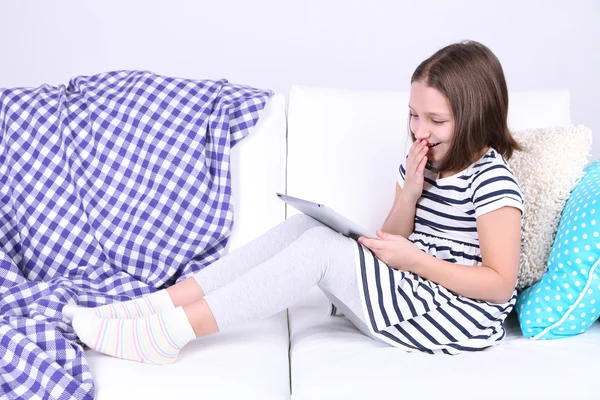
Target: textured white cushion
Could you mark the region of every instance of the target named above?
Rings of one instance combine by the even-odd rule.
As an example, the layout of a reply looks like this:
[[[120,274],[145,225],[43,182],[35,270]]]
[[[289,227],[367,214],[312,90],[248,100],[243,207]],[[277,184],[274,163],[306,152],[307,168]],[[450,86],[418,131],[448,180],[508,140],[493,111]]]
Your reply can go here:
[[[523,151],[517,153],[508,161],[522,189],[525,200],[525,212],[523,220],[521,259],[517,287],[521,289],[538,281],[547,269],[547,261],[554,239],[560,217],[570,193],[582,175],[591,150],[592,132],[584,126],[570,126],[519,130],[513,131],[513,135],[524,147]]]

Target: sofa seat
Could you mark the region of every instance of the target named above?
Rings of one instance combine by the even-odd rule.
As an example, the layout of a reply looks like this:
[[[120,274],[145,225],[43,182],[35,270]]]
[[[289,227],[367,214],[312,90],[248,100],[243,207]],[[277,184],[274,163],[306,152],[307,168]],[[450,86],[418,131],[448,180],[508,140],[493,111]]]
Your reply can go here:
[[[119,359],[102,354],[90,349],[86,350],[86,357],[96,384],[97,400],[137,399],[229,399],[284,400],[290,398],[289,374],[287,311],[282,311],[274,316],[191,342],[181,350],[176,363],[162,366],[151,365]]]
[[[500,345],[481,352],[460,354],[456,356],[432,355],[421,353],[411,353],[378,342],[364,335],[345,317],[328,316],[330,302],[320,289],[315,288],[289,310],[292,400],[397,398],[402,399],[462,399],[598,399],[597,364],[600,359],[600,322],[595,323],[588,331],[575,337],[549,341],[535,341],[526,338],[521,334],[515,312],[506,321],[507,337]]]

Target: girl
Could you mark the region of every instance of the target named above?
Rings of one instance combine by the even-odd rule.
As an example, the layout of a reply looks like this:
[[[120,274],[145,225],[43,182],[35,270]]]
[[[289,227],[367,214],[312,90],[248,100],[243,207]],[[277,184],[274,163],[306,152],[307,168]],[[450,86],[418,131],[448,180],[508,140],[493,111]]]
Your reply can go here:
[[[405,160],[398,168],[395,201],[377,238],[360,238],[358,243],[303,215],[294,216],[252,242],[222,258],[193,276],[171,287],[141,298],[90,309],[67,305],[64,311],[80,340],[93,349],[116,357],[156,364],[174,363],[180,349],[193,339],[218,332],[246,322],[270,316],[291,306],[314,285],[319,286],[337,308],[367,336],[410,351],[451,354],[481,350],[499,343],[505,336],[503,322],[515,305],[521,239],[522,193],[506,161],[518,147],[507,128],[508,93],[500,62],[487,47],[475,42],[464,42],[445,47],[419,65],[412,76],[409,107],[410,132],[414,141]]]

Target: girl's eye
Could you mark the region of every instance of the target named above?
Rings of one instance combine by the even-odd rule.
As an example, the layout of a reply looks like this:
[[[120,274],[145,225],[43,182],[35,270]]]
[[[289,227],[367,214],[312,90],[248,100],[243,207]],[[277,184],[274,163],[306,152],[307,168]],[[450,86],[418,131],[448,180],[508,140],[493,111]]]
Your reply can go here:
[[[418,118],[418,115],[414,114],[411,113],[410,116],[412,118]]]
[[[443,124],[445,121],[440,121],[432,120],[433,123],[439,125]]]

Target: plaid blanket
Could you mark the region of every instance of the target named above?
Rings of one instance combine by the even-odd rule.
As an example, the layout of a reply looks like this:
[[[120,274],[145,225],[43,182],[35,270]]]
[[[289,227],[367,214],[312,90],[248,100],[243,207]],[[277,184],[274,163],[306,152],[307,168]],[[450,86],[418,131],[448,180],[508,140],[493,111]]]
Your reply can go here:
[[[141,71],[116,71],[93,76],[75,77],[68,86],[8,89],[0,91],[0,398],[89,399],[94,398],[95,386],[81,344],[60,311],[66,303],[91,307],[138,297],[168,286],[204,268],[222,255],[233,224],[229,163],[231,147],[244,138],[255,123],[271,92],[219,81],[198,81],[164,77]]]

